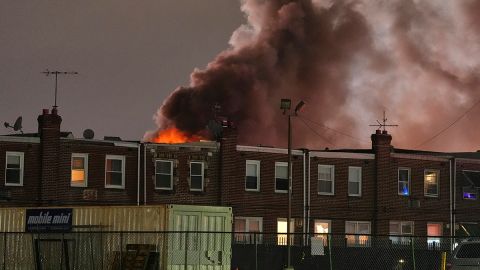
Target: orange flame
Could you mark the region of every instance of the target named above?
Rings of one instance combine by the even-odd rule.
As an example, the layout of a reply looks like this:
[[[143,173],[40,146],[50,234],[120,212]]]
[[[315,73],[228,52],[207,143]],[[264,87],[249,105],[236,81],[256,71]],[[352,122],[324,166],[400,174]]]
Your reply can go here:
[[[173,144],[177,143],[196,142],[205,139],[201,136],[197,135],[189,135],[174,127],[163,130],[162,131],[161,130],[153,140],[153,142],[158,143],[164,143]]]

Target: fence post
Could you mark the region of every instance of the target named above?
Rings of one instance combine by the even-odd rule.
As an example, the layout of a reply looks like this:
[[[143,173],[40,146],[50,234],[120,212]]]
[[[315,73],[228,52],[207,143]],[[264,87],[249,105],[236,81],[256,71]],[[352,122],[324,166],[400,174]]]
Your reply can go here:
[[[333,270],[332,253],[331,234],[327,234],[327,241],[329,252],[329,260],[330,270]]]
[[[411,252],[412,258],[413,270],[416,270],[415,253],[415,246],[414,242],[415,238],[413,237],[411,237]]]
[[[6,239],[7,235],[5,231],[4,234],[3,249],[3,269],[6,269],[6,247],[7,245],[6,246],[7,237]]]
[[[123,269],[123,232],[120,232],[120,269]]]
[[[255,270],[258,270],[258,245],[257,236],[257,232],[254,232],[255,249]]]
[[[184,266],[184,270],[187,270],[187,266],[188,252],[188,237],[189,235],[187,230],[185,233],[184,231],[185,235],[185,251]]]

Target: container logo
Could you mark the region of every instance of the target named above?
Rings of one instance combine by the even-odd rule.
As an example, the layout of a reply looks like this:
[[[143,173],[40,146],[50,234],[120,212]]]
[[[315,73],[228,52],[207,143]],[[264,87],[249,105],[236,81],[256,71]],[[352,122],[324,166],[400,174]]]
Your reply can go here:
[[[72,227],[72,208],[63,208],[53,209],[47,208],[49,209],[26,209],[26,215],[25,230],[28,232],[66,232],[71,231]]]

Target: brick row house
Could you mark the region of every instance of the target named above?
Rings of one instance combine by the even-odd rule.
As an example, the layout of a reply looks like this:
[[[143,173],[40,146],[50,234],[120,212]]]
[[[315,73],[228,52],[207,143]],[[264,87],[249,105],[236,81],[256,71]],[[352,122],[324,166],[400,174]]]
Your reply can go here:
[[[112,137],[100,139],[74,138],[71,133],[61,131],[61,118],[56,110],[45,110],[38,118],[38,133],[0,136],[0,203],[2,207],[101,205],[150,205],[171,203],[176,204],[218,205],[233,207],[235,227],[236,232],[286,233],[288,206],[288,150],[279,148],[239,145],[237,141],[237,129],[225,124],[222,138],[217,141],[206,141],[178,144],[163,144],[135,141],[125,141]],[[350,234],[346,240],[349,245],[369,245],[369,235],[392,235],[390,241],[402,243],[402,237],[414,235],[427,236],[430,243],[437,243],[439,236],[460,235],[476,235],[479,231],[480,203],[477,198],[480,185],[480,153],[445,153],[398,149],[391,145],[392,136],[385,131],[376,131],[371,137],[372,149],[338,149],[332,150],[298,149],[292,150],[292,232]],[[286,242],[286,235],[279,235],[272,240],[281,244]],[[251,236],[239,234],[238,241],[252,242]]]

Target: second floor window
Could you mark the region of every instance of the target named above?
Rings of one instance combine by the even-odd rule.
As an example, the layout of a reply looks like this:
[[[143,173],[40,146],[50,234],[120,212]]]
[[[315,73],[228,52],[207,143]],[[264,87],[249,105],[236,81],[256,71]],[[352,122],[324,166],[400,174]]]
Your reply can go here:
[[[287,193],[288,191],[289,186],[288,171],[288,163],[286,162],[276,162],[275,165],[275,192],[283,193]]]
[[[439,171],[437,170],[425,170],[424,175],[424,192],[425,196],[432,197],[438,197],[439,193]]]
[[[410,194],[410,169],[406,168],[399,168],[398,171],[398,194],[404,196],[409,196]]]
[[[155,163],[155,189],[172,190],[173,188],[173,163],[172,161],[164,160],[157,160]]]
[[[333,195],[334,193],[334,166],[332,165],[318,165],[318,194],[325,195]]]
[[[87,186],[88,168],[88,155],[86,154],[72,153],[71,162],[71,186],[85,187]]]
[[[193,191],[203,191],[204,181],[204,163],[202,162],[190,162],[190,190]]]
[[[125,156],[111,155],[106,156],[105,179],[105,188],[125,188]]]
[[[362,168],[360,167],[349,167],[348,174],[348,195],[351,196],[361,196],[362,192]]]
[[[23,186],[24,163],[24,152],[6,152],[6,156],[5,179],[5,186]]]
[[[246,163],[246,167],[245,186],[245,190],[250,191],[259,191],[260,189],[260,161],[254,160],[247,160]]]

